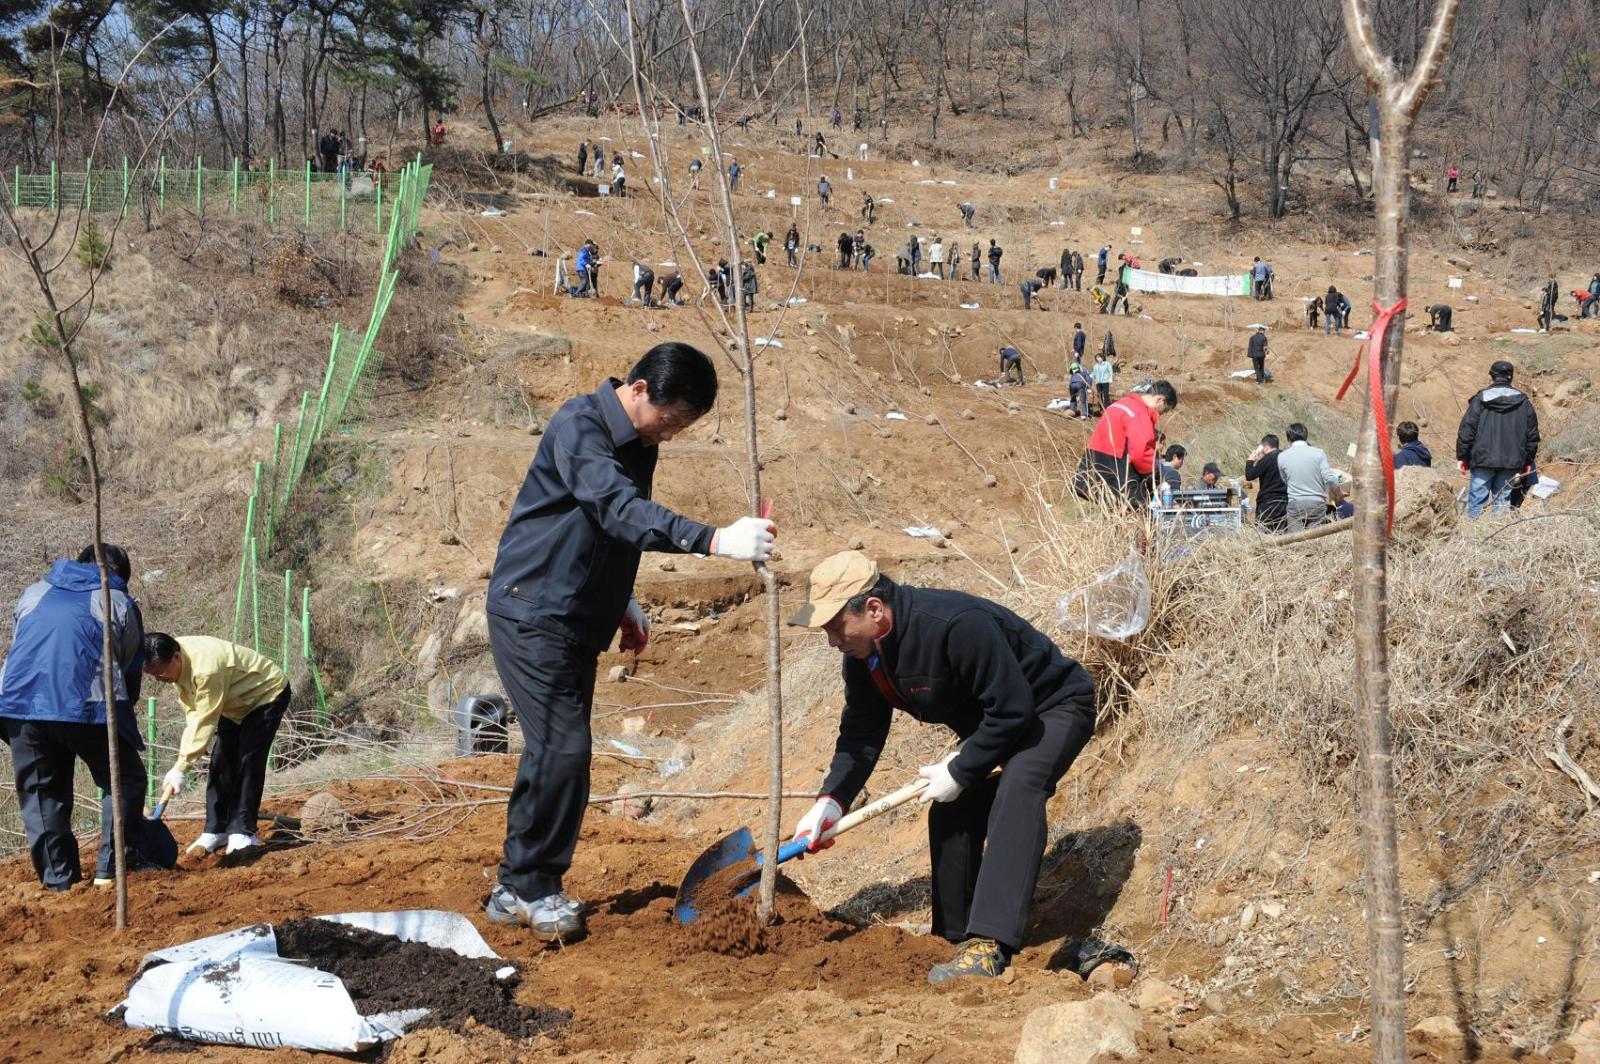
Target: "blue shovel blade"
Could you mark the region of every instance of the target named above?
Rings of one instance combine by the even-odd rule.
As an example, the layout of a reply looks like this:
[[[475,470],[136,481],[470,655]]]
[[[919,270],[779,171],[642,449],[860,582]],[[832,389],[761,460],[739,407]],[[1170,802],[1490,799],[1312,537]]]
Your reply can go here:
[[[674,919],[681,924],[695,923],[699,917],[697,891],[707,880],[717,873],[752,857],[754,849],[753,837],[748,827],[741,827],[715,843],[701,854],[691,865],[678,890],[673,911]]]
[[[757,885],[755,874],[764,862],[764,855],[756,852],[750,829],[742,827],[712,845],[692,863],[678,891],[673,911],[675,920],[681,924],[695,923],[699,917],[700,900],[696,893],[713,876],[737,864],[749,862],[750,879],[734,892],[737,897],[747,896]],[[777,863],[784,863],[806,851],[809,841],[804,838],[781,845],[778,852]],[[743,877],[734,876],[735,883]]]

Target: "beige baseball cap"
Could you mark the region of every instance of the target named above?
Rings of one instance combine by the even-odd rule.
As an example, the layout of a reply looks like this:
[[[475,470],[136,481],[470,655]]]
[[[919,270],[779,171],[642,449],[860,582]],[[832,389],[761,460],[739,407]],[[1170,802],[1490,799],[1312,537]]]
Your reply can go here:
[[[827,557],[813,569],[808,578],[806,604],[789,619],[788,625],[819,629],[836,617],[850,599],[870,589],[879,581],[879,571],[875,561],[859,551],[843,551]]]

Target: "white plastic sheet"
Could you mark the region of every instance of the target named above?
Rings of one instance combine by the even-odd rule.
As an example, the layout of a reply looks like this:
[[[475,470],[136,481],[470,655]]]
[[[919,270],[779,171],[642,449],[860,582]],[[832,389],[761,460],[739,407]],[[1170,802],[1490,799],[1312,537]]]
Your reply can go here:
[[[1244,296],[1250,293],[1250,283],[1248,274],[1199,276],[1191,277],[1125,268],[1122,274],[1130,290],[1139,292],[1231,296]]]
[[[154,1030],[198,1042],[266,1048],[286,1047],[325,1052],[354,1053],[400,1036],[429,1011],[421,1008],[361,1016],[338,977],[278,955],[276,937],[270,924],[258,924],[146,954],[124,1004],[123,1020],[132,1028]],[[468,920],[461,914],[430,910],[331,914],[320,918],[450,950],[471,958],[499,959]]]
[[[1130,554],[1087,586],[1072,591],[1061,597],[1056,606],[1056,618],[1063,627],[1084,631],[1102,638],[1119,641],[1125,640],[1143,630],[1149,621],[1151,610],[1151,589],[1142,560],[1136,551]]]

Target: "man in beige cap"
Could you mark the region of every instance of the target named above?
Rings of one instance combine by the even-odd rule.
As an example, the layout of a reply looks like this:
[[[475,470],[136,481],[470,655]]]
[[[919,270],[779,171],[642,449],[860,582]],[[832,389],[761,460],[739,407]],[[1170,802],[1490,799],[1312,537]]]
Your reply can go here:
[[[955,754],[918,772],[928,782],[921,798],[929,807],[933,932],[961,945],[953,960],[933,966],[928,979],[935,984],[963,976],[996,977],[1021,946],[1047,835],[1046,802],[1094,730],[1095,683],[1081,665],[1065,657],[1051,640],[1007,608],[965,592],[897,585],[864,554],[848,550],[825,559],[810,574],[806,603],[789,623],[826,631],[830,645],[842,653],[845,701],[834,758],[817,800],[797,825],[794,837],[817,839],[851,805],[872,773],[889,731],[893,709],[903,710],[922,722],[947,725],[964,741]]]

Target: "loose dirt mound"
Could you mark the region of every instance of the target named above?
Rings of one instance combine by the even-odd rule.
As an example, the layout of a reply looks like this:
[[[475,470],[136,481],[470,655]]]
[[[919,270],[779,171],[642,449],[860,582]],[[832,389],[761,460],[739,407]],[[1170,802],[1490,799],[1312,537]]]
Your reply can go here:
[[[362,1016],[404,1009],[427,1008],[431,1011],[417,1026],[461,1030],[472,1024],[490,1027],[516,1040],[525,1040],[569,1025],[571,1011],[514,1003],[511,993],[518,979],[497,979],[494,972],[503,965],[491,960],[467,958],[435,947],[329,921],[312,919],[286,921],[274,926],[280,956],[303,960],[340,978]]]

